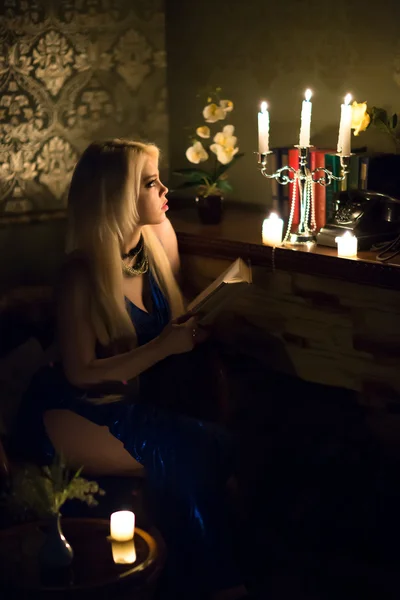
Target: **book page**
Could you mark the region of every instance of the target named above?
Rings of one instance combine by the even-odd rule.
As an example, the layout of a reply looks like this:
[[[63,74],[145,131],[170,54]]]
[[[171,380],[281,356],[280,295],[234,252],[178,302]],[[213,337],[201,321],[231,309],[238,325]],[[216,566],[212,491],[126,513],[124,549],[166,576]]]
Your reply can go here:
[[[212,323],[220,313],[231,307],[235,299],[248,288],[250,284],[246,282],[239,282],[241,283],[229,284],[223,283],[216,291],[203,301],[199,308],[200,316],[199,325],[207,325]]]
[[[203,305],[205,300],[225,284],[236,284],[242,282],[251,283],[251,268],[239,257],[235,262],[231,264],[229,268],[224,272],[191,302],[188,306],[188,310],[192,311]]]

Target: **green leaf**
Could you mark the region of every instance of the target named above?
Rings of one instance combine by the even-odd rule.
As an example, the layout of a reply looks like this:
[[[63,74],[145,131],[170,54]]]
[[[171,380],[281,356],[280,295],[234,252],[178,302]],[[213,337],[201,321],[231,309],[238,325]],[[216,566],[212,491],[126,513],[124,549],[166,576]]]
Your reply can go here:
[[[374,124],[378,127],[382,127],[382,124],[386,126],[387,128],[389,125],[389,120],[388,115],[386,110],[378,107],[372,107],[371,110],[371,119]]]
[[[230,168],[242,157],[244,156],[244,153],[237,153],[233,158],[231,162],[225,165],[222,165],[217,169],[215,179],[218,179]]]
[[[218,180],[217,183],[218,188],[222,191],[225,192],[229,192],[233,191],[233,189],[230,183],[226,180]]]
[[[203,169],[191,168],[184,168],[173,171],[173,174],[183,177],[189,180],[189,181],[200,180],[204,178],[205,177],[209,178],[209,174],[204,170]]]
[[[170,191],[185,189],[196,187],[204,183],[204,181],[202,178],[201,180],[195,181],[188,181],[181,184],[177,186],[172,190]]]
[[[79,478],[83,470],[84,466],[83,465],[76,471],[77,472],[73,475],[72,480],[78,478]]]
[[[375,127],[379,130],[387,134],[390,129],[390,127],[388,123],[380,119],[375,119],[374,122],[373,121]]]

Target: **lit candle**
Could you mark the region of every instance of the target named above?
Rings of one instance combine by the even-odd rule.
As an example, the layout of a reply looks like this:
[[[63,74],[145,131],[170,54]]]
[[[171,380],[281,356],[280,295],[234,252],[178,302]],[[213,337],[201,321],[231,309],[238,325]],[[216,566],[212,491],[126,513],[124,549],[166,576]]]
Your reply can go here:
[[[346,231],[343,235],[335,238],[335,242],[337,243],[338,249],[338,256],[345,257],[356,257],[357,255],[358,242],[357,237],[348,231]]]
[[[269,152],[269,126],[270,124],[268,106],[265,101],[261,103],[261,108],[258,114],[258,127],[259,149],[259,153],[264,154]]]
[[[305,99],[302,103],[301,120],[301,124],[299,140],[299,146],[304,147],[310,147],[310,134],[311,118],[312,104],[310,101],[312,94],[311,90],[307,89],[305,93]]]
[[[112,554],[114,563],[119,564],[132,564],[136,561],[137,557],[136,552],[135,545],[133,540],[122,542],[117,542],[112,540]]]
[[[351,153],[351,132],[352,112],[352,108],[350,104],[352,97],[350,94],[347,94],[341,107],[341,114],[337,148],[337,152],[343,156],[349,156]]]
[[[280,246],[282,242],[283,224],[283,220],[275,213],[271,213],[269,217],[263,221],[262,232],[262,238],[263,244],[267,245],[276,246]]]
[[[122,542],[128,541],[133,539],[135,526],[135,514],[130,511],[119,511],[111,514],[110,521],[110,535],[113,541]]]

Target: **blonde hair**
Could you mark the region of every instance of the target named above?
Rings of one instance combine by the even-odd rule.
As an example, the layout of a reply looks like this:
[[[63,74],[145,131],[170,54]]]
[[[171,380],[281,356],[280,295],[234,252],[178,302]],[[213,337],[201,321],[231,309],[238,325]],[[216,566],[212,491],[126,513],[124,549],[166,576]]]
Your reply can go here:
[[[140,222],[137,206],[143,168],[148,157],[158,160],[160,152],[155,145],[116,139],[104,142],[93,142],[83,153],[75,168],[70,185],[68,201],[67,253],[78,251],[85,259],[89,267],[93,292],[90,297],[92,325],[98,341],[105,346],[121,338],[136,338],[135,330],[128,313],[122,287],[123,279],[121,256],[124,246]],[[149,225],[141,227],[152,274],[168,301],[172,319],[183,312],[183,299],[161,242]]]

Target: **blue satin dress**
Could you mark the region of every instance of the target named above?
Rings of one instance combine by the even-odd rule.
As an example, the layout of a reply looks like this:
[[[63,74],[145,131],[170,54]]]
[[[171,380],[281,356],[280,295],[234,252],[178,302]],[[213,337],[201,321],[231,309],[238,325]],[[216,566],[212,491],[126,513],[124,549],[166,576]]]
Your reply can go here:
[[[168,545],[179,557],[182,572],[192,572],[193,578],[208,591],[227,588],[241,583],[241,578],[235,568],[232,553],[233,529],[228,522],[226,499],[226,483],[233,472],[233,449],[229,435],[222,428],[204,421],[187,417],[160,409],[146,397],[146,378],[152,378],[151,369],[141,377],[139,397],[126,396],[122,401],[98,406],[90,403],[90,392],[72,386],[67,380],[59,364],[44,368],[35,376],[22,404],[18,425],[19,447],[31,460],[35,454],[38,461],[47,462],[52,461],[54,450],[43,425],[43,413],[47,410],[57,408],[69,409],[97,424],[107,426],[112,434],[121,441],[126,449],[146,470],[147,485],[156,510],[156,522]],[[151,313],[145,312],[127,300],[127,306],[137,333],[139,345],[147,343],[160,334],[171,318],[168,304],[150,272],[149,279],[153,309]]]

